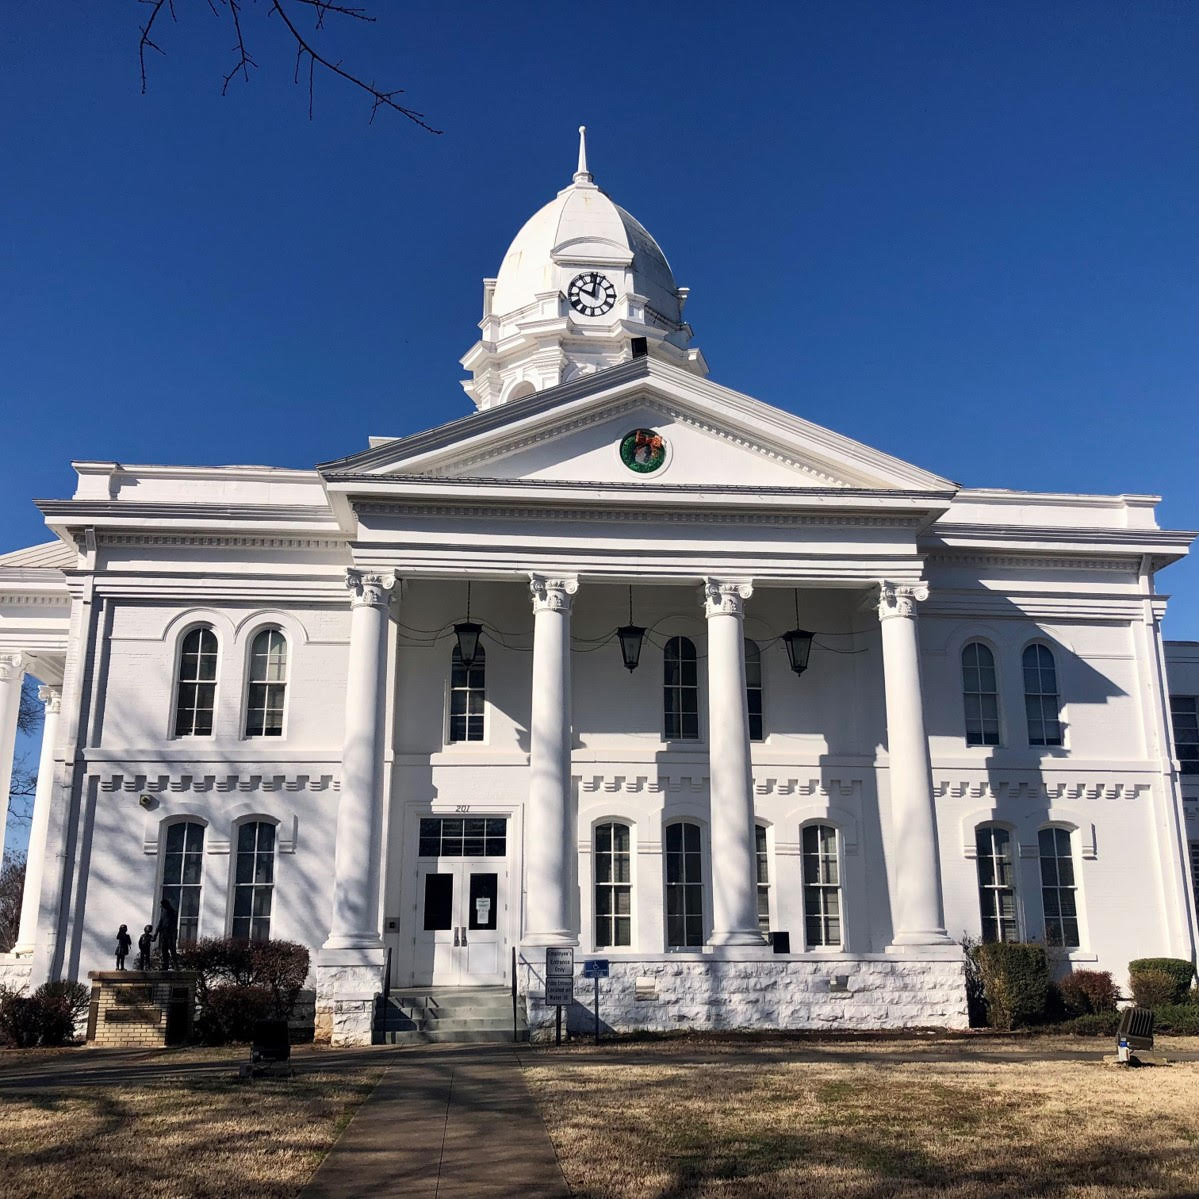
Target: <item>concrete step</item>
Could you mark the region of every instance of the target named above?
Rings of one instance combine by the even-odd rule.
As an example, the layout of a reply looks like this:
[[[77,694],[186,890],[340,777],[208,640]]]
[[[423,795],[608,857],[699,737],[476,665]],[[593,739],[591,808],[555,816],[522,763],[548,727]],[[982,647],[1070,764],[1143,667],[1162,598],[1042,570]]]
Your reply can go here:
[[[436,992],[391,992],[388,999],[389,1004],[412,1009],[433,1009],[445,1011],[474,1007],[488,1008],[511,1007],[511,992],[507,988],[489,989],[465,989],[460,991]]]
[[[510,1028],[505,1031],[489,1030],[463,1030],[454,1032],[421,1030],[393,1031],[375,1029],[372,1038],[373,1044],[413,1045],[440,1043],[512,1043],[513,1037]],[[528,1029],[518,1030],[517,1040],[526,1043],[529,1039]]]
[[[512,1019],[510,1011],[505,1017],[495,1016],[451,1017],[429,1017],[420,1026],[428,1031],[479,1030],[493,1029],[498,1030],[506,1029],[510,1032],[512,1028]]]

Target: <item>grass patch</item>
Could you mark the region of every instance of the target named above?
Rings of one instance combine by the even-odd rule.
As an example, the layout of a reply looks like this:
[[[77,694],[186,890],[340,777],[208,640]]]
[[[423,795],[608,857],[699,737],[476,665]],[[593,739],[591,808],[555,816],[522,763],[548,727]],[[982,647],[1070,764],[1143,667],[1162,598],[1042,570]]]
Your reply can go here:
[[[902,1043],[672,1042],[529,1053],[524,1068],[576,1199],[639,1199],[817,1197],[821,1199],[911,1199],[932,1194],[948,1199],[1154,1199],[1199,1194],[1199,1062],[1130,1071],[1103,1065],[1104,1045],[1080,1053],[1078,1040],[1038,1037],[1033,1041],[935,1040]]]
[[[133,1073],[123,1082],[49,1085],[6,1083],[0,1094],[0,1198],[51,1195],[59,1199],[125,1199],[132,1194],[144,1199],[249,1199],[280,1199],[295,1196],[383,1073],[381,1069],[321,1070],[318,1063],[300,1066],[294,1079],[238,1081],[234,1054],[229,1053],[229,1072],[139,1080]]]

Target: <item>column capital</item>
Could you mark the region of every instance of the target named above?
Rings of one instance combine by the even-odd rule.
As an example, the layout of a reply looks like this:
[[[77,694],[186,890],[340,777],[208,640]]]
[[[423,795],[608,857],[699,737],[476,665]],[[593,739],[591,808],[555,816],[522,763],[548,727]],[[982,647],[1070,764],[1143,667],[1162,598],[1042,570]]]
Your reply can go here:
[[[345,582],[352,595],[352,606],[365,606],[386,607],[389,603],[398,581],[394,571],[371,572],[353,568],[347,568]]]
[[[577,592],[579,584],[576,576],[547,576],[531,572],[530,579],[533,611],[570,611],[573,594]]]
[[[25,670],[25,658],[20,652],[5,652],[0,654],[0,680],[5,682],[20,678]]]
[[[929,593],[928,585],[923,582],[912,584],[898,584],[887,581],[879,581],[879,593],[878,610],[880,621],[894,617],[914,618],[916,614],[915,603],[927,600]]]
[[[702,598],[706,618],[721,615],[732,615],[740,618],[744,616],[744,603],[753,593],[752,579],[729,579],[705,578],[703,583]]]
[[[44,705],[48,714],[57,714],[61,711],[62,687],[53,685],[43,685],[38,687],[38,697]]]

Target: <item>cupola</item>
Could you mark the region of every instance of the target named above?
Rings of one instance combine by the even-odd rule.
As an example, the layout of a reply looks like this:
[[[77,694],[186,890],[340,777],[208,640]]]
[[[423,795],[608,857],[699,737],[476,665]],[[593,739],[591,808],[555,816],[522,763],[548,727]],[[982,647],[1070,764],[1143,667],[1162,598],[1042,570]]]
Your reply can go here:
[[[495,279],[485,279],[481,338],[460,361],[473,375],[462,385],[481,410],[623,362],[635,355],[635,339],[644,339],[644,352],[706,376],[707,366],[699,350],[688,347],[693,333],[682,317],[688,289],[677,287],[670,266],[654,238],[634,217],[610,199],[595,183],[587,164],[585,127],[579,127],[579,163],[570,185],[530,218],[512,241]]]

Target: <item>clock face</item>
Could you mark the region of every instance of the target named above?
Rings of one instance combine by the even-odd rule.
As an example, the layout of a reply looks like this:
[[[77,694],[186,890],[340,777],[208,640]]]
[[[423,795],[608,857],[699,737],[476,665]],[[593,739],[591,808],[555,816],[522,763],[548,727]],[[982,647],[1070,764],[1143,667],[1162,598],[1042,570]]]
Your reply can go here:
[[[593,316],[604,315],[612,309],[616,300],[616,288],[603,274],[596,272],[586,272],[578,275],[571,281],[568,291],[568,298],[572,307],[582,315]]]

